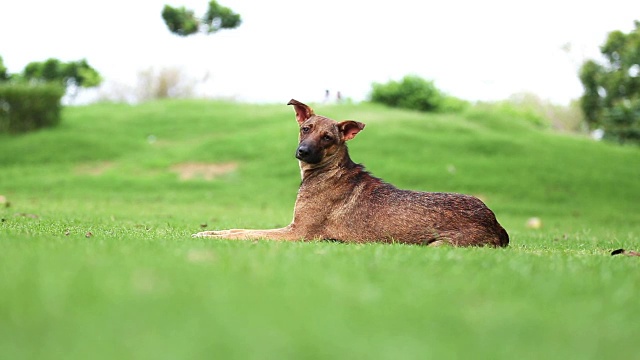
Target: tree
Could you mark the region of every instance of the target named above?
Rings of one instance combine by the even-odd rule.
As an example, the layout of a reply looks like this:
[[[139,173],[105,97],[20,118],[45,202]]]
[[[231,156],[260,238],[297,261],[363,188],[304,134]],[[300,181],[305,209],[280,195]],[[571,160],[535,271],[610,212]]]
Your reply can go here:
[[[599,49],[604,57],[602,62],[588,60],[581,66],[579,76],[584,88],[584,93],[580,100],[581,107],[590,128],[604,130],[605,138],[623,143],[628,142],[640,144],[640,22],[635,20],[635,29],[627,34],[620,31],[614,31],[608,34],[607,40]]]
[[[241,23],[241,18],[239,14],[233,12],[230,8],[220,5],[214,0],[209,1],[209,8],[205,15],[201,18],[196,17],[193,11],[183,7],[175,8],[169,5],[165,5],[162,12],[162,17],[169,30],[173,33],[180,36],[188,36],[199,32],[203,32],[209,34],[214,33],[222,29],[230,29],[237,28]]]
[[[72,97],[75,96],[80,88],[88,88],[95,87],[101,84],[102,79],[98,71],[91,67],[85,59],[66,63],[54,58],[50,58],[43,62],[32,62],[27,65],[24,70],[22,76],[26,80],[32,82],[56,82],[61,84],[68,89],[73,89]]]
[[[0,55],[0,82],[9,80],[10,78],[10,74],[9,76],[8,70],[4,64],[3,61],[2,57]]]

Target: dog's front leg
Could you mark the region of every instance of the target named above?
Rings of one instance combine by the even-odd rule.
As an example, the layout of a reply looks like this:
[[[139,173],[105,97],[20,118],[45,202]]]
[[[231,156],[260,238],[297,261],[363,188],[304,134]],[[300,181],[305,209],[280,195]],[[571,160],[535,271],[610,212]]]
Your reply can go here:
[[[258,230],[236,229],[213,231],[206,231],[193,234],[192,237],[216,238],[221,239],[254,240],[262,239],[271,240],[300,241],[305,241],[303,234],[295,231],[291,225],[280,229]]]

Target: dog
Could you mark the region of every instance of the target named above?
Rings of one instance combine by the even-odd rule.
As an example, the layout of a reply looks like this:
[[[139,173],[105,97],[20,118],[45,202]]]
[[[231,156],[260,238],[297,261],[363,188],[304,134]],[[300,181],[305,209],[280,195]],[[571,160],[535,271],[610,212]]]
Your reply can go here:
[[[299,162],[302,180],[295,203],[292,223],[283,228],[263,230],[251,230],[239,229],[198,232],[194,237],[249,240],[258,239],[294,241],[331,240],[349,243],[365,243],[372,242],[418,244],[433,246],[447,244],[455,246],[485,246],[504,247],[509,244],[509,236],[488,207],[476,197],[453,193],[422,192],[399,189],[370,174],[362,165],[354,163],[350,158],[346,142],[351,140],[364,129],[365,124],[351,120],[338,122],[326,117],[316,115],[310,107],[293,99],[288,104],[294,106],[296,119],[299,125],[299,143],[295,155]]]

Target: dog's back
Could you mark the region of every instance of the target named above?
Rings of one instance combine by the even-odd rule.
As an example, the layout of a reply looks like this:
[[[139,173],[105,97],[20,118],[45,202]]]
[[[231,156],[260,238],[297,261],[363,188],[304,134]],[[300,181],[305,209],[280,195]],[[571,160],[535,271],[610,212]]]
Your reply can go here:
[[[401,190],[369,174],[362,166],[347,162],[340,167],[338,178],[331,176],[339,181],[333,181],[329,178],[312,180],[310,184],[303,184],[298,195],[318,205],[312,216],[315,223],[324,221],[323,226],[315,227],[313,231],[322,230],[322,237],[347,242],[367,242],[372,241],[420,244],[437,244],[446,243],[458,246],[480,245],[507,246],[509,242],[508,234],[497,221],[493,212],[480,200],[476,197],[452,193],[438,193]],[[302,211],[294,223],[307,223],[305,216],[310,212]],[[307,193],[315,195],[307,197]]]

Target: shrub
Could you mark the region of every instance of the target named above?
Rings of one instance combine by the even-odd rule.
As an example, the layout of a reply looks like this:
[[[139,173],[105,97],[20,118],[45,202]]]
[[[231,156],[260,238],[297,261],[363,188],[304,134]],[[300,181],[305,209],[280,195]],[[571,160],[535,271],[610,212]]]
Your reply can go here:
[[[501,106],[508,111],[511,106],[514,116],[517,113],[519,117],[524,118],[536,126],[544,128],[551,128],[563,132],[587,133],[587,126],[579,106],[578,102],[574,101],[568,105],[559,105],[541,98],[537,95],[530,93],[518,93],[512,95],[506,100],[497,102],[496,105]]]
[[[61,85],[49,83],[38,84],[16,83],[7,82],[5,83],[0,83],[0,133],[14,133],[30,131],[44,127],[49,127],[57,125],[60,120],[61,99],[65,91]]]
[[[198,81],[188,76],[182,69],[173,67],[157,69],[151,68],[138,72],[137,86],[135,91],[137,100],[142,101],[167,98],[183,98],[193,96]]]
[[[462,110],[469,104],[464,101],[447,95],[441,92],[432,82],[413,75],[409,75],[404,77],[401,81],[390,81],[384,84],[376,83],[372,84],[372,91],[370,98],[372,102],[384,104],[389,106],[421,111],[444,111],[449,112]]]

